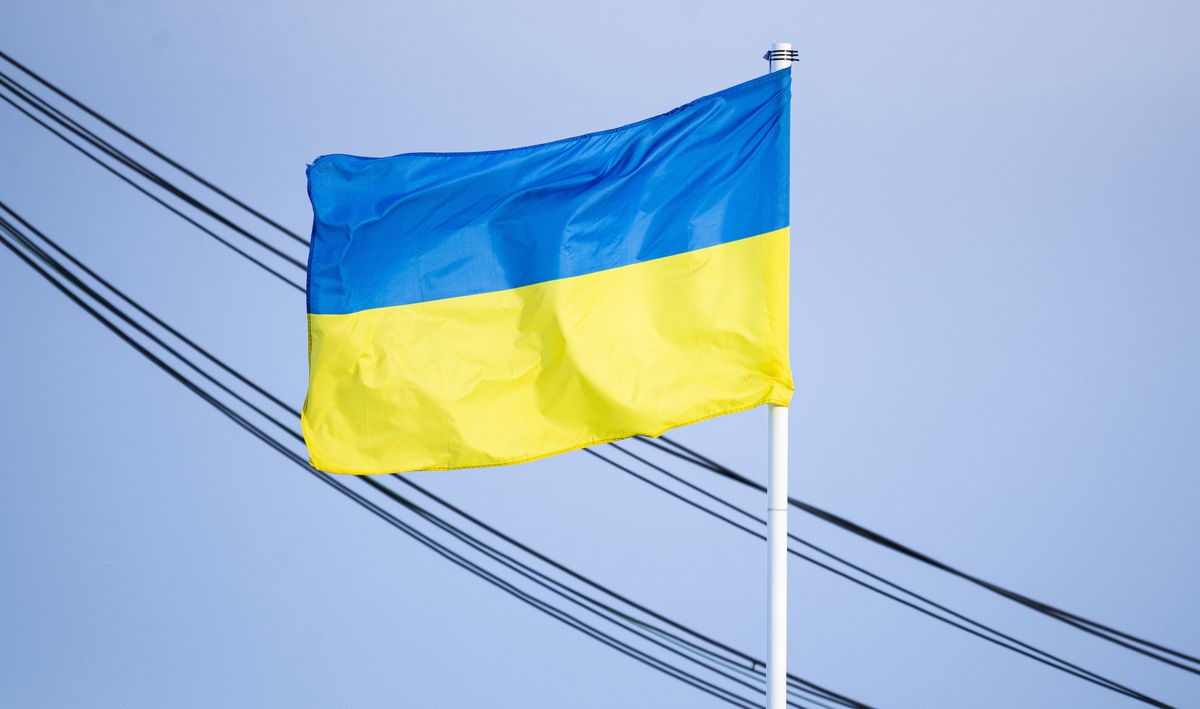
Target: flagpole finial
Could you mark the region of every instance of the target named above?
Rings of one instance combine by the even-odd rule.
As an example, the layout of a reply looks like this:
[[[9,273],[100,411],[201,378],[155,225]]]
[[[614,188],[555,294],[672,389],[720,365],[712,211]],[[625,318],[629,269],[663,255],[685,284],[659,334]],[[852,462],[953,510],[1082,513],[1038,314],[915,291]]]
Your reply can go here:
[[[791,43],[783,42],[775,42],[768,51],[764,54],[763,58],[769,62],[769,71],[774,71],[788,67],[793,62],[798,60],[798,50],[793,49]]]

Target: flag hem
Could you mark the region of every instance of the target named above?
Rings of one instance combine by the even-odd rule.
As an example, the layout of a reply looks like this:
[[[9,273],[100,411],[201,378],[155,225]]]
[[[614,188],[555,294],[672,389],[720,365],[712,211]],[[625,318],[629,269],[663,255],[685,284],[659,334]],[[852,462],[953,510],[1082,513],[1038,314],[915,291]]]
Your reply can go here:
[[[765,405],[789,406],[794,389],[789,385],[788,397],[780,397],[774,394],[769,394],[752,404],[725,409],[677,424],[670,425],[652,434],[637,433],[587,441],[558,450],[510,460],[470,465],[442,466],[432,466],[409,470],[352,471],[331,466],[327,468],[318,463],[316,458],[310,456],[310,464],[318,470],[331,474],[360,476],[373,475],[402,474],[420,472],[433,472],[506,466],[530,462],[594,446],[626,439],[641,435],[656,438],[672,430],[721,416],[742,412]]]

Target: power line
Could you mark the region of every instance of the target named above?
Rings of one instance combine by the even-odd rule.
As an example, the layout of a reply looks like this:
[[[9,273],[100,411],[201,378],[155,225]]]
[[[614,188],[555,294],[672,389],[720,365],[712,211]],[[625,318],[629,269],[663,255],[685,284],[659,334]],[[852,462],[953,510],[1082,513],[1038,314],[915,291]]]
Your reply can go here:
[[[99,283],[131,307],[214,364],[286,412],[298,418],[302,415],[299,410],[289,405],[241,373],[143,306],[93,270],[0,200],[0,209],[15,219],[28,231],[50,246],[53,250],[95,281]]]
[[[204,202],[183,190],[95,133],[42,98],[5,72],[0,69],[0,84],[32,108],[74,134],[119,163],[232,230],[301,270],[307,269],[304,262],[290,255],[250,232]]]
[[[799,500],[791,498],[790,503],[800,509],[846,530],[918,560],[996,593],[1027,607],[1061,621],[1078,629],[1164,663],[1194,674],[1200,674],[1200,659],[1196,657],[1151,641],[1094,621],[1034,599],[972,575],[928,556],[878,533],[865,528],[844,518]],[[112,129],[170,165],[226,199],[294,238],[303,244],[308,243],[298,235],[284,228],[259,212],[198,176],[179,163],[162,154],[132,134],[96,112],[57,86],[1,51],[0,59],[4,59],[60,96]],[[273,269],[230,244],[218,236],[165,203],[111,168],[51,127],[3,96],[0,97],[12,106],[78,150],[129,184],[153,199],[190,223],[245,257],[298,290],[304,290]],[[731,479],[757,489],[763,489],[760,485],[694,450],[665,437],[660,437],[677,450],[668,449],[652,440],[641,438],[643,442],[656,447],[693,464],[699,465]],[[97,141],[107,145],[109,153],[146,176],[191,204],[200,206],[200,203],[167,182],[115,148],[78,124],[42,100],[37,100],[54,112],[90,136],[95,146]],[[263,245],[263,242],[204,205],[202,209],[215,218]],[[21,97],[20,91],[5,83],[8,89]],[[0,72],[0,77],[16,84],[8,75]],[[293,264],[304,268],[304,264],[297,264],[293,259]],[[48,108],[40,108],[44,114]],[[63,126],[62,121],[52,115]],[[28,89],[23,89],[31,95]]]
[[[63,285],[58,283],[51,278],[47,274],[34,264],[29,261],[24,255],[14,249],[12,245],[7,243],[7,240],[5,245],[6,245],[25,261],[28,264],[35,268],[45,278],[50,281],[70,297],[72,297],[72,300],[83,307],[91,314],[115,332],[121,336],[125,340],[145,355],[147,354],[143,347],[138,346],[132,339],[119,330],[114,324],[108,321],[101,316],[92,309],[81,303],[78,298],[74,297],[74,294],[70,293]],[[820,697],[826,699],[845,699],[841,695],[837,695],[829,692],[818,687],[817,690],[819,691],[813,691],[808,689],[804,687],[800,687],[798,691],[808,691],[815,694]],[[80,288],[91,297],[99,302],[100,301],[104,301],[107,300],[85,285],[79,282],[77,278],[76,280],[69,281],[78,288]],[[312,472],[322,476],[325,475],[319,473],[311,468],[304,461],[288,451],[289,457],[293,457],[295,463],[296,462]],[[0,223],[2,223],[5,231],[11,234],[15,233],[19,236],[19,232],[11,224],[7,223],[7,221],[0,218]],[[48,260],[53,261],[53,258],[49,256],[46,252],[40,250],[35,252],[35,255],[44,260]],[[156,343],[168,349],[174,356],[182,358],[179,352],[163,345],[163,344],[160,340],[156,340]],[[847,701],[838,703],[843,703],[849,706],[866,706],[848,699]],[[32,245],[23,236],[20,242],[28,248]],[[431,517],[429,513],[424,513],[422,516],[429,521],[434,521],[434,517]],[[260,437],[267,436],[261,429],[257,429],[256,436]],[[161,363],[160,366],[167,366],[170,370],[169,366],[161,362],[161,360],[151,359],[157,364]],[[4,206],[4,210],[11,214],[15,214],[12,210],[5,205]],[[256,412],[265,417],[270,418],[259,409],[255,408]],[[56,270],[63,269],[62,264],[55,262],[53,263],[57,266]],[[277,449],[281,448],[281,444],[275,441],[273,447],[277,448]],[[114,308],[111,303],[106,303],[105,306],[110,309]],[[639,622],[637,623],[642,627],[648,628],[650,627]],[[679,638],[670,638],[674,642],[679,643]],[[178,375],[178,372],[175,372],[176,378],[178,378],[183,375]],[[813,685],[810,683],[805,683],[813,687],[817,687],[817,685]],[[241,402],[246,403],[245,400],[238,397]],[[146,334],[143,330],[138,330],[144,334]],[[420,514],[421,510],[418,508],[417,510]],[[653,631],[657,633],[662,631]],[[21,223],[25,223],[23,219]],[[63,275],[61,271],[59,275]],[[238,395],[234,394],[235,398]],[[282,449],[280,452],[284,452]],[[136,324],[133,325],[136,327]],[[170,371],[174,371],[173,369]],[[227,393],[229,393],[227,389]],[[410,505],[410,509],[412,508]],[[625,616],[627,618],[629,617]]]
[[[362,481],[386,496],[489,557],[544,588],[593,613],[614,622],[610,616],[615,617],[628,624],[624,627],[629,628],[661,647],[710,669],[711,667],[667,645],[643,632],[644,624],[615,608],[564,584],[501,552],[418,506],[406,497],[368,476],[363,476]],[[756,691],[763,691],[760,687],[748,683],[720,670],[713,670],[728,679]],[[727,664],[727,668],[738,671],[744,676],[752,676],[761,681],[762,676],[749,669]],[[717,657],[710,653],[691,653],[701,657],[710,658]],[[689,650],[698,649],[693,644],[684,642],[683,646]]]
[[[297,284],[277,270],[202,224],[143,187],[102,160],[89,152],[82,146],[21,106],[4,94],[0,94],[0,99],[79,152],[128,185],[210,237],[296,290],[306,292],[303,287]],[[1,78],[0,85],[5,85]]]
[[[17,230],[0,218],[0,226],[24,246],[49,265],[62,277],[156,344],[262,417],[299,442],[303,442],[303,438],[293,430],[199,368],[188,358],[129,317],[116,306],[81,281]],[[298,413],[221,360],[201,347],[137,302],[129,297],[31,225],[4,203],[0,201],[0,209],[16,218],[25,227],[54,248],[74,265],[115,293],[141,313],[244,383],[282,407]],[[762,662],[669,619],[596,583],[492,528],[457,508],[452,508],[458,513],[538,558],[581,580],[656,618],[750,662],[752,670],[755,665],[762,666]],[[401,481],[447,506],[451,505],[411,481]],[[822,692],[829,691],[795,677],[796,682]],[[833,696],[853,702],[838,695]]]
[[[79,100],[67,92],[16,60],[1,50],[0,58],[6,61],[105,125],[185,175],[297,242],[307,247],[309,240],[265,215],[169,157],[140,139]]]
[[[1092,634],[1179,668],[1198,674],[1199,670],[1184,665],[1146,649],[1150,648],[1193,663],[1200,663],[1197,658],[1126,633],[1024,596],[972,576],[897,543],[884,536],[861,527],[838,516],[794,499],[789,499],[792,505],[847,530],[958,576]],[[258,239],[217,212],[176,187],[55,108],[35,95],[6,74],[0,72],[0,76],[10,83],[1,82],[9,90],[49,117],[78,135],[121,163],[235,230],[261,243]],[[301,243],[308,243],[302,237],[284,228],[159,152],[5,54],[0,52],[1,57],[106,125],[200,183],[252,214],[288,234]],[[680,458],[761,490],[758,485],[697,452],[664,437],[662,438],[678,450],[672,450],[648,440],[643,441]],[[116,175],[169,209],[261,266],[259,262],[152,195],[108,166],[79,146],[5,97],[0,96],[11,105]],[[242,379],[262,394],[262,389]],[[33,97],[34,101],[20,92],[22,91]],[[277,272],[271,271],[275,276],[283,278]],[[276,399],[275,403],[288,408]],[[1129,643],[1138,643],[1144,647],[1139,647]],[[890,584],[885,578],[879,581]],[[64,120],[76,127],[64,124]],[[301,288],[288,281],[294,287]]]
[[[0,84],[35,109],[119,162],[139,174],[171,192],[188,203],[199,208],[214,218],[262,245],[261,241],[215,211],[184,193],[83,126],[44,101],[3,72],[0,72]],[[114,170],[82,147],[8,99],[0,95],[12,106],[50,132],[146,195],[215,238],[220,238]],[[208,352],[191,341],[183,337],[184,342],[213,362],[271,399],[275,403],[291,413],[295,411],[264,391],[259,387],[237,373],[222,361],[214,357]],[[198,372],[236,397],[245,405],[249,406],[257,413],[295,437],[295,433],[287,430],[284,425],[230,390],[198,368]],[[160,325],[165,324],[120,292],[113,289],[117,295],[131,304]],[[194,369],[195,365],[180,356],[177,351],[170,349],[172,353]],[[152,338],[161,346],[165,346],[161,341],[142,329],[143,334]],[[136,327],[140,327],[118,311],[113,311]],[[48,241],[52,247],[61,252],[61,247]],[[30,226],[27,221],[21,220],[24,225]],[[88,268],[89,275],[96,276]],[[255,261],[258,265],[263,266],[260,262]],[[279,273],[271,271],[278,277]],[[13,213],[19,220],[20,216]],[[238,251],[243,256],[245,252]],[[179,331],[173,331],[177,336]]]
[[[790,554],[887,598],[972,635],[1063,672],[1105,688],[1155,706],[1168,706],[1162,702],[1109,678],[1089,670],[951,609],[925,596],[870,571],[794,534],[789,533],[788,538],[824,556],[889,587],[996,637],[992,637],[926,609],[816,560],[792,548],[787,549]],[[588,448],[589,453],[611,466],[660,491],[744,532],[765,541],[765,535],[683,496]],[[619,451],[698,492],[764,527],[766,522],[749,512],[681,479],[660,466],[615,444],[610,444]]]
[[[162,341],[150,333],[119,311],[113,308],[112,304],[107,304],[107,307],[115,313],[124,319],[130,324],[139,329],[139,330],[143,335],[151,337],[159,346],[163,346],[174,355],[179,358],[198,372],[220,387],[228,393],[234,396],[242,403],[252,408],[255,412],[271,421],[282,430],[288,433],[298,440],[301,440],[298,435],[288,429],[288,427],[264,412],[260,408],[256,407],[241,396],[233,392],[227,387],[226,387],[198,368],[192,363],[185,358],[177,351],[164,344]],[[930,616],[949,623],[954,626],[967,631],[968,632],[973,632],[963,626],[949,621],[903,600],[874,588],[851,577],[816,561],[792,550],[791,551],[807,561],[808,561],[839,575],[843,576],[852,581],[877,592],[881,593],[887,597],[891,598],[911,607]],[[1144,696],[1130,690],[1112,681],[1089,672],[1080,668],[1079,669],[1084,674],[1075,673],[1071,673],[1084,679],[1088,679],[1085,674],[1090,674],[1094,677],[1099,678],[1096,680],[1088,680],[1103,686],[1108,686],[1111,688],[1116,688],[1124,693],[1140,698]],[[673,494],[675,494],[649,481],[621,466],[617,465],[617,466],[642,480],[662,489],[666,492]],[[726,521],[762,539],[762,535],[745,528],[745,527],[725,518],[721,518]],[[972,633],[997,644],[1010,649],[1014,649],[1011,646],[998,642],[979,633]],[[1053,662],[1047,662],[1039,658],[1032,655],[1028,655],[1028,653],[1021,653],[1051,666],[1061,669],[1063,669]],[[626,451],[619,446],[615,446],[619,450],[645,463],[649,463],[643,459],[628,451]],[[65,273],[66,276],[72,279],[72,283],[78,287],[86,287],[69,273]],[[133,302],[140,309],[138,310],[144,314],[150,312],[143,308],[137,304],[122,293],[121,296],[128,301]],[[15,214],[7,205],[0,204],[0,208],[3,208],[7,212],[19,218],[21,217]],[[589,450],[587,452],[600,458],[605,461],[615,465],[616,464],[594,452]],[[1060,659],[1053,656],[1049,656],[1051,659],[1060,663],[1064,663],[1068,666],[1073,667],[1077,667],[1071,665]],[[219,364],[228,371],[234,371],[222,362],[217,361]],[[756,521],[760,521],[744,511],[739,511],[745,515]],[[96,276],[93,270],[87,269],[88,275]],[[161,324],[162,320],[151,314],[151,317]],[[51,244],[62,253],[64,251],[56,244]],[[1032,648],[1035,652],[1039,652],[1046,655],[1050,655],[1048,653]],[[29,248],[37,248],[27,242],[26,245]],[[46,254],[42,251],[40,254],[42,258],[46,258]],[[196,348],[195,343],[188,340],[189,344]],[[835,557],[835,558],[843,563],[850,564],[839,558]],[[78,260],[72,258],[73,263],[79,264]],[[832,555],[819,549],[817,550],[830,556]],[[111,285],[106,281],[103,282],[111,289]],[[45,235],[39,232],[39,236],[45,239]],[[248,381],[239,374],[238,376],[244,381]],[[282,402],[276,399],[276,403],[279,403],[282,407]],[[686,502],[692,503],[684,498],[679,497]],[[911,594],[907,589],[901,589],[901,590]],[[21,219],[23,224],[28,224],[25,220]],[[674,479],[679,480],[678,476],[672,476]],[[920,598],[928,603],[928,599]],[[96,297],[94,290],[91,294]],[[666,471],[659,468],[658,469],[665,473]],[[984,627],[991,632],[992,629]],[[861,567],[855,567],[862,571]],[[208,355],[210,359],[212,359],[211,355]],[[1152,699],[1150,703],[1154,703]],[[720,518],[720,515],[715,515]],[[678,497],[680,496],[676,495],[674,496]],[[653,466],[657,468],[657,466]]]
[[[760,659],[749,655],[662,615],[568,567],[499,530],[399,474],[392,474],[393,478],[482,529],[551,566],[623,603],[696,638],[721,649],[751,664],[752,667],[765,667],[765,663]],[[857,703],[847,697],[833,693],[829,690],[797,676],[788,674],[789,681],[830,695],[845,702]]]
[[[1200,675],[1200,658],[1179,651],[1061,609],[976,577],[818,507],[790,498],[790,505],[850,532],[958,577],[1095,636],[1183,670]],[[162,153],[2,51],[0,57],[108,127],[209,189],[300,243],[309,244],[299,234],[287,229]],[[638,438],[643,442],[755,489],[764,489],[760,485],[703,455],[664,436],[663,440],[678,450],[669,449],[649,439]],[[104,164],[99,164],[169,209],[298,290],[302,288],[155,197]],[[17,109],[94,160],[99,160],[5,97],[0,96]],[[239,228],[210,209],[210,214],[227,224]],[[195,200],[178,192],[179,196],[195,204]]]
[[[749,701],[640,651],[524,592],[434,541],[326,474],[317,471],[272,437],[208,393],[200,386],[158,357],[56,280],[6,238],[0,236],[0,242],[81,308],[132,347],[139,353],[227,417],[296,464],[411,537],[454,563],[549,615],[641,662],[735,706],[752,707],[756,705]]]
[[[231,388],[211,375],[135,320],[110,301],[102,296],[55,260],[2,217],[0,217],[0,228],[53,269],[64,279],[82,291],[148,339],[174,356],[198,374],[273,424],[283,432],[295,435],[285,423],[267,413]],[[0,207],[11,214],[11,209],[0,202]]]
[[[0,99],[64,141],[109,172],[215,240],[291,287],[302,292],[306,290],[278,271],[262,261],[198,222],[150,192],[88,152],[81,146],[20,106],[7,96],[0,93]]]
[[[970,574],[820,507],[789,497],[789,504],[815,517],[875,543],[945,572],[1090,634],[1163,663],[1200,676],[1200,658],[1133,635],[1037,600]],[[660,436],[671,448],[649,438],[637,437],[640,442],[758,491],[767,492],[764,486],[684,445],[664,436]],[[1193,664],[1185,664],[1159,653],[1167,654]]]
[[[178,351],[165,343],[130,318],[106,298],[82,282],[69,270],[0,217],[0,227],[9,232],[23,245],[73,285],[98,302],[180,360],[298,441],[304,441],[300,435],[210,376]],[[6,204],[0,201],[0,210],[10,214],[37,237],[48,244],[77,267],[120,297],[141,313],[244,383],[270,399],[283,409],[297,415],[296,411],[181,333],[138,302],[122,292],[31,224]],[[744,654],[672,621],[606,588],[607,593],[659,619],[664,620],[737,656],[750,658]],[[850,702],[854,701],[799,678],[794,678],[798,684]],[[403,480],[407,484],[444,505],[451,505],[411,481]],[[517,544],[526,551],[542,559],[546,557],[506,536],[507,541]],[[475,523],[486,527],[484,523],[458,508],[453,508],[456,513],[465,516]],[[493,534],[502,535],[500,531],[487,526]],[[589,580],[590,584],[597,588],[604,587]],[[567,567],[559,566],[565,571],[572,573]]]

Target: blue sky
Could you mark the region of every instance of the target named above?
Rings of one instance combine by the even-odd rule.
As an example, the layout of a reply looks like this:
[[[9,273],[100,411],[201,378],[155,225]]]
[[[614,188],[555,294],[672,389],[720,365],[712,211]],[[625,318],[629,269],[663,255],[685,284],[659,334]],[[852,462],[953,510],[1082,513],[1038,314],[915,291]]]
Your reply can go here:
[[[1199,516],[1200,398],[1200,7],[1188,2],[1053,2],[1032,3],[471,3],[40,3],[0,8],[0,46],[174,157],[302,233],[309,229],[303,167],[319,154],[492,149],[539,142],[628,123],[762,73],[770,41],[792,41],[800,51],[793,87],[793,363],[797,384],[791,430],[791,492],[1007,586],[1183,650],[1200,653]],[[0,436],[8,485],[0,500],[0,698],[3,706],[703,707],[709,699],[543,617],[432,555],[307,478],[155,370],[6,253],[1,255]],[[0,198],[190,334],[294,403],[302,401],[306,377],[304,300],[103,173],[6,106],[0,106]],[[416,476],[463,507],[610,585],[736,646],[766,652],[765,548],[576,452],[519,467]],[[886,707],[1116,707],[1130,702],[949,629],[793,560],[791,578],[790,670],[863,700]],[[1200,705],[1200,680],[1102,644],[793,513],[793,529],[890,577],[1177,705]],[[764,410],[703,423],[678,432],[681,440],[764,480]],[[761,509],[763,499],[712,479],[696,478],[737,502]]]

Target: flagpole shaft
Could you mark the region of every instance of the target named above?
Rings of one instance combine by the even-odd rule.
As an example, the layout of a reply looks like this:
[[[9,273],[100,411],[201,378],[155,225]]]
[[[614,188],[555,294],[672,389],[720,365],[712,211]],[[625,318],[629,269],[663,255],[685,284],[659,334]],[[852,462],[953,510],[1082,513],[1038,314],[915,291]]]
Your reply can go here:
[[[768,517],[769,651],[767,666],[767,693],[769,709],[785,709],[787,700],[787,645],[788,463],[788,407],[770,405],[768,409]],[[776,42],[766,56],[771,72],[789,67],[796,56],[791,44]]]
[[[768,510],[770,645],[767,667],[769,709],[785,709],[787,696],[787,533],[788,495],[788,407],[770,405],[768,409],[768,445],[769,449]]]

